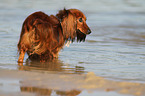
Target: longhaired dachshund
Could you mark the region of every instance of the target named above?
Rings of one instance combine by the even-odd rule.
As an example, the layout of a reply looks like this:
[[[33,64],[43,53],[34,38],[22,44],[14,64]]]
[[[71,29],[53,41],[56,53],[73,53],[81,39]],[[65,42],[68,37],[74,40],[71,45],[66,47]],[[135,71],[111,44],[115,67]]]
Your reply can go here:
[[[38,60],[42,62],[44,61],[44,62],[51,59],[52,60],[53,58],[57,58],[58,56],[59,51],[63,48],[64,44],[68,41],[72,41],[72,43],[75,39],[80,42],[83,41],[85,41],[86,35],[91,33],[91,31],[87,24],[86,23],[86,18],[85,16],[80,10],[76,9],[67,9],[69,10],[63,9],[65,10],[60,10],[56,16],[52,15],[49,16],[42,12],[36,12],[28,16],[25,20],[22,26],[22,28],[19,41],[17,46],[18,46],[19,57],[18,62],[23,62],[24,56],[27,51],[27,53],[30,59],[34,59]]]

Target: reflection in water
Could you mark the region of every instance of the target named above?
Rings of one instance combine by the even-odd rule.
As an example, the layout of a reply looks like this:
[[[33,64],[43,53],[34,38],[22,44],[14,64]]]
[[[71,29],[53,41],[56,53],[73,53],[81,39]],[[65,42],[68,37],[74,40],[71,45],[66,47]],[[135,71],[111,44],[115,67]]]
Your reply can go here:
[[[71,68],[67,63],[67,65],[63,63],[63,62],[58,59],[53,60],[48,62],[40,62],[36,60],[31,60],[27,59],[25,64],[23,66],[23,63],[18,63],[19,66],[19,70],[32,71],[42,72],[42,73],[46,71],[53,73],[68,73],[73,74],[73,73],[77,74],[84,73],[84,67],[79,66],[75,66],[75,68]],[[46,88],[39,88],[39,86],[37,86],[37,83],[36,85],[37,87],[27,86],[26,87],[24,83],[24,86],[22,86],[24,81],[20,81],[21,87],[20,85],[21,92],[28,92],[35,93],[39,96],[43,96],[44,95],[49,96],[53,96],[55,94],[63,96],[75,96],[79,94],[80,94],[81,91],[77,90],[73,90],[65,91],[58,90]]]
[[[23,92],[30,92],[38,94],[38,96],[41,95],[46,95],[50,96],[52,92],[52,90],[40,88],[32,87],[20,87],[20,90]]]
[[[81,93],[81,91],[76,90],[72,90],[70,91],[56,91],[56,94],[63,96],[66,96],[64,95],[69,96],[75,96]]]
[[[33,70],[37,71],[35,70],[43,72],[41,71],[50,71],[55,73],[59,73],[57,72],[62,73],[69,73],[73,74],[73,73],[77,74],[75,73],[80,74],[86,72],[84,71],[84,67],[78,66],[72,67],[68,65],[70,64],[65,64],[61,61],[59,59],[55,59],[51,61],[47,62],[40,62],[35,60],[31,60],[27,59],[25,64],[23,66],[23,63],[18,63],[19,67],[18,66],[19,70],[31,71],[35,71]]]
[[[19,65],[19,70],[28,70],[26,71],[35,70],[41,70],[54,71],[62,71],[61,65],[62,67],[63,65],[63,63],[61,61],[57,60],[52,61],[48,62],[41,63],[41,62],[33,60],[34,61],[32,61],[28,59],[27,59],[25,64],[24,65],[19,63],[20,67]]]
[[[60,96],[76,96],[80,94],[82,92],[77,90],[65,91],[61,91],[49,89],[40,88],[34,87],[23,87],[23,86],[20,88],[22,92],[27,92],[36,93],[37,95],[38,96],[55,96],[55,94],[59,95]]]

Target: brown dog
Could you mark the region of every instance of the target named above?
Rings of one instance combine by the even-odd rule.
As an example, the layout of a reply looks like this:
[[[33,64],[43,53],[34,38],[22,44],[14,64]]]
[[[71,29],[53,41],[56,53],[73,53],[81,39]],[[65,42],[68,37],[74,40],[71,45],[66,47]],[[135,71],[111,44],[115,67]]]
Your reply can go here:
[[[86,22],[86,18],[84,14],[80,11],[76,9],[68,9],[70,10],[63,9],[65,10],[60,10],[58,14],[56,16],[52,15],[49,16],[42,12],[36,12],[27,17],[23,24],[22,29],[20,36],[20,41],[19,39],[18,45],[19,57],[18,62],[23,62],[24,56],[27,51],[27,53],[30,59],[38,59],[41,61],[46,61],[55,58],[59,57],[58,56],[59,51],[60,51],[65,43],[65,42],[69,41],[73,41],[72,42],[77,38],[77,41],[82,42],[80,41],[85,41],[86,35],[91,33],[91,31],[89,27],[87,26]]]

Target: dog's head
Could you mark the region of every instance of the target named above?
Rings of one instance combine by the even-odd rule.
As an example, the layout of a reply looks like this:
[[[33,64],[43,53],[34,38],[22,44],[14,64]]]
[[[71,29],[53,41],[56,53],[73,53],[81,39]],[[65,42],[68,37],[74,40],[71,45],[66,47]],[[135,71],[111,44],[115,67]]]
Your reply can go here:
[[[85,16],[80,10],[76,9],[71,9],[67,10],[65,9],[60,11],[58,11],[60,12],[56,15],[59,19],[61,23],[62,28],[64,37],[66,38],[64,39],[68,39],[66,40],[71,39],[72,41],[76,38],[74,37],[77,37],[77,41],[85,41],[86,35],[90,34],[91,32],[91,31],[87,24],[86,23],[86,18]]]

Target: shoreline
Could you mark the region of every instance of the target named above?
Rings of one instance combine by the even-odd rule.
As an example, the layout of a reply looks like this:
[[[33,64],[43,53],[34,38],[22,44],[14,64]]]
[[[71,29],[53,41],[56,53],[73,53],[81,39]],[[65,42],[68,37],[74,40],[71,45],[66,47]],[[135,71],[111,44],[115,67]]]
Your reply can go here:
[[[22,71],[14,70],[0,69],[0,88],[0,95],[9,96],[12,94],[18,94],[18,96],[21,94],[22,96],[49,95],[56,94],[56,95],[60,94],[63,95],[84,96],[88,96],[86,95],[81,95],[85,93],[86,94],[112,94],[108,96],[141,96],[145,95],[145,84],[141,83],[124,82],[109,80],[102,78],[104,77],[99,77],[94,74],[93,72],[89,72],[86,74],[66,74],[60,73],[61,74],[56,73],[53,73],[49,71],[45,72],[45,71],[36,72],[38,71]],[[100,95],[98,96],[102,96],[104,95]]]

